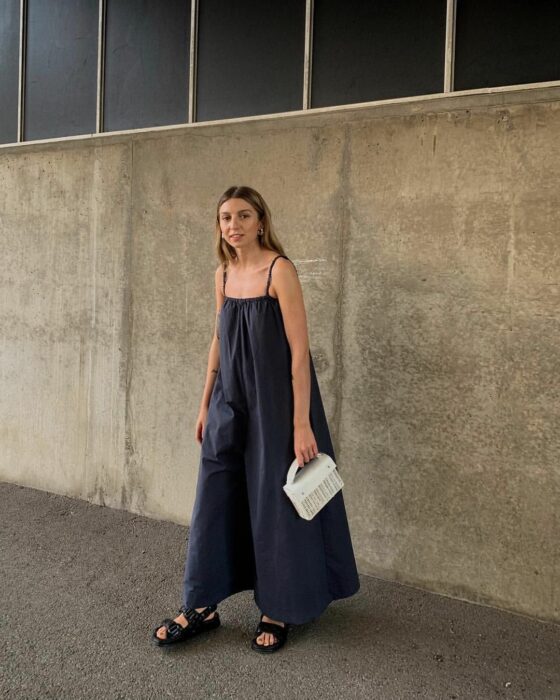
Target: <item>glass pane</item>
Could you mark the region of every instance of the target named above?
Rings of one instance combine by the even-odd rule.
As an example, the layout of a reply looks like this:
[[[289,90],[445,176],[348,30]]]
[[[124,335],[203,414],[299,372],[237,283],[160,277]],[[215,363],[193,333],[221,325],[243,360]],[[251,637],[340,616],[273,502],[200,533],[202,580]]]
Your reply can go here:
[[[320,107],[443,92],[445,44],[446,0],[429,0],[413,3],[406,0],[357,0],[351,3],[343,0],[316,0],[314,10],[312,86],[311,107]]]
[[[493,0],[487,0],[483,3],[466,0],[457,0],[455,71],[454,89],[459,90],[556,80],[560,80],[560,42],[558,36],[560,24],[560,3],[544,1],[532,2]]]
[[[105,73],[104,131],[108,131],[185,123],[188,119],[190,4],[189,0],[107,0]]]
[[[28,0],[27,56],[25,94],[25,140],[67,136],[94,132],[96,119],[97,52],[98,22],[98,0]]]
[[[197,107],[197,120],[201,121],[281,112],[301,109],[303,102],[303,72],[305,21],[305,0],[286,0],[274,3],[264,3],[257,0],[241,0],[235,3],[227,3],[220,0],[202,0],[199,6],[199,27]]]
[[[17,141],[18,91],[20,4],[19,0],[4,0],[0,4],[0,101],[0,143],[11,143]]]

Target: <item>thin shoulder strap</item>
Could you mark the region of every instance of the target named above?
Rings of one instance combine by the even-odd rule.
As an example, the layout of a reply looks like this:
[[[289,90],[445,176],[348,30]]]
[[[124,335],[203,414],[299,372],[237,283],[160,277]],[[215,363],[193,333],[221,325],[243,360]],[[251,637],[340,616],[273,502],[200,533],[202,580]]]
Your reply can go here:
[[[269,288],[271,280],[272,269],[277,259],[281,257],[289,260],[288,256],[282,255],[277,255],[272,261],[269,268],[267,283],[265,294],[265,296],[268,296],[269,292]]]

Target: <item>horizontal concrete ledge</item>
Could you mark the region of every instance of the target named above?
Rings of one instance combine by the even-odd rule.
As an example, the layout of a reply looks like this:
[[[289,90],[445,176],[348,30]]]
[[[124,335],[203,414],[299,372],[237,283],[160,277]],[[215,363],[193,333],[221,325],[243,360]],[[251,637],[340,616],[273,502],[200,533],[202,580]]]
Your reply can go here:
[[[154,136],[160,137],[203,128],[221,129],[224,125],[232,125],[253,129],[277,124],[290,128],[323,126],[325,115],[338,115],[346,121],[353,121],[427,113],[436,113],[466,109],[473,110],[504,106],[560,101],[560,80],[539,83],[441,93],[320,108],[238,118],[197,122],[129,130],[97,133],[0,145],[0,153],[30,149],[35,152],[42,147],[81,146],[123,142],[132,139],[145,139]]]

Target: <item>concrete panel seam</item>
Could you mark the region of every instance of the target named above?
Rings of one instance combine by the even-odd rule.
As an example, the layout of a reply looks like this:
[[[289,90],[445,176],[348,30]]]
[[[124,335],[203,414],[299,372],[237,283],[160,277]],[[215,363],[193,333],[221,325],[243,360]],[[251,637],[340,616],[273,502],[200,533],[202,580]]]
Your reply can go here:
[[[350,143],[351,137],[349,127],[345,125],[341,153],[339,176],[339,188],[334,204],[339,210],[339,224],[337,228],[339,239],[339,255],[338,274],[336,294],[336,305],[334,317],[334,349],[335,371],[334,385],[335,393],[335,402],[333,423],[335,431],[335,441],[340,446],[340,438],[342,415],[342,398],[344,382],[344,349],[343,326],[343,312],[346,274],[346,267],[347,237],[349,233],[349,193]]]

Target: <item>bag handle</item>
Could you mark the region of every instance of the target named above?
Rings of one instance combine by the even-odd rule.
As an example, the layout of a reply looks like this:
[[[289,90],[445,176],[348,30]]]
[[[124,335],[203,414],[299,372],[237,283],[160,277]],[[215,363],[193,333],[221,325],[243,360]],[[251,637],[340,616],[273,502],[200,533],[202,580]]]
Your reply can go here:
[[[290,485],[294,483],[296,476],[300,468],[298,464],[297,457],[292,463],[288,471],[286,484]],[[306,464],[310,464],[315,459],[324,454],[320,452]],[[305,464],[302,466],[306,466]]]
[[[290,485],[293,484],[294,480],[295,480],[295,476],[299,468],[298,462],[296,457],[292,463],[288,471],[287,477],[286,484]]]

